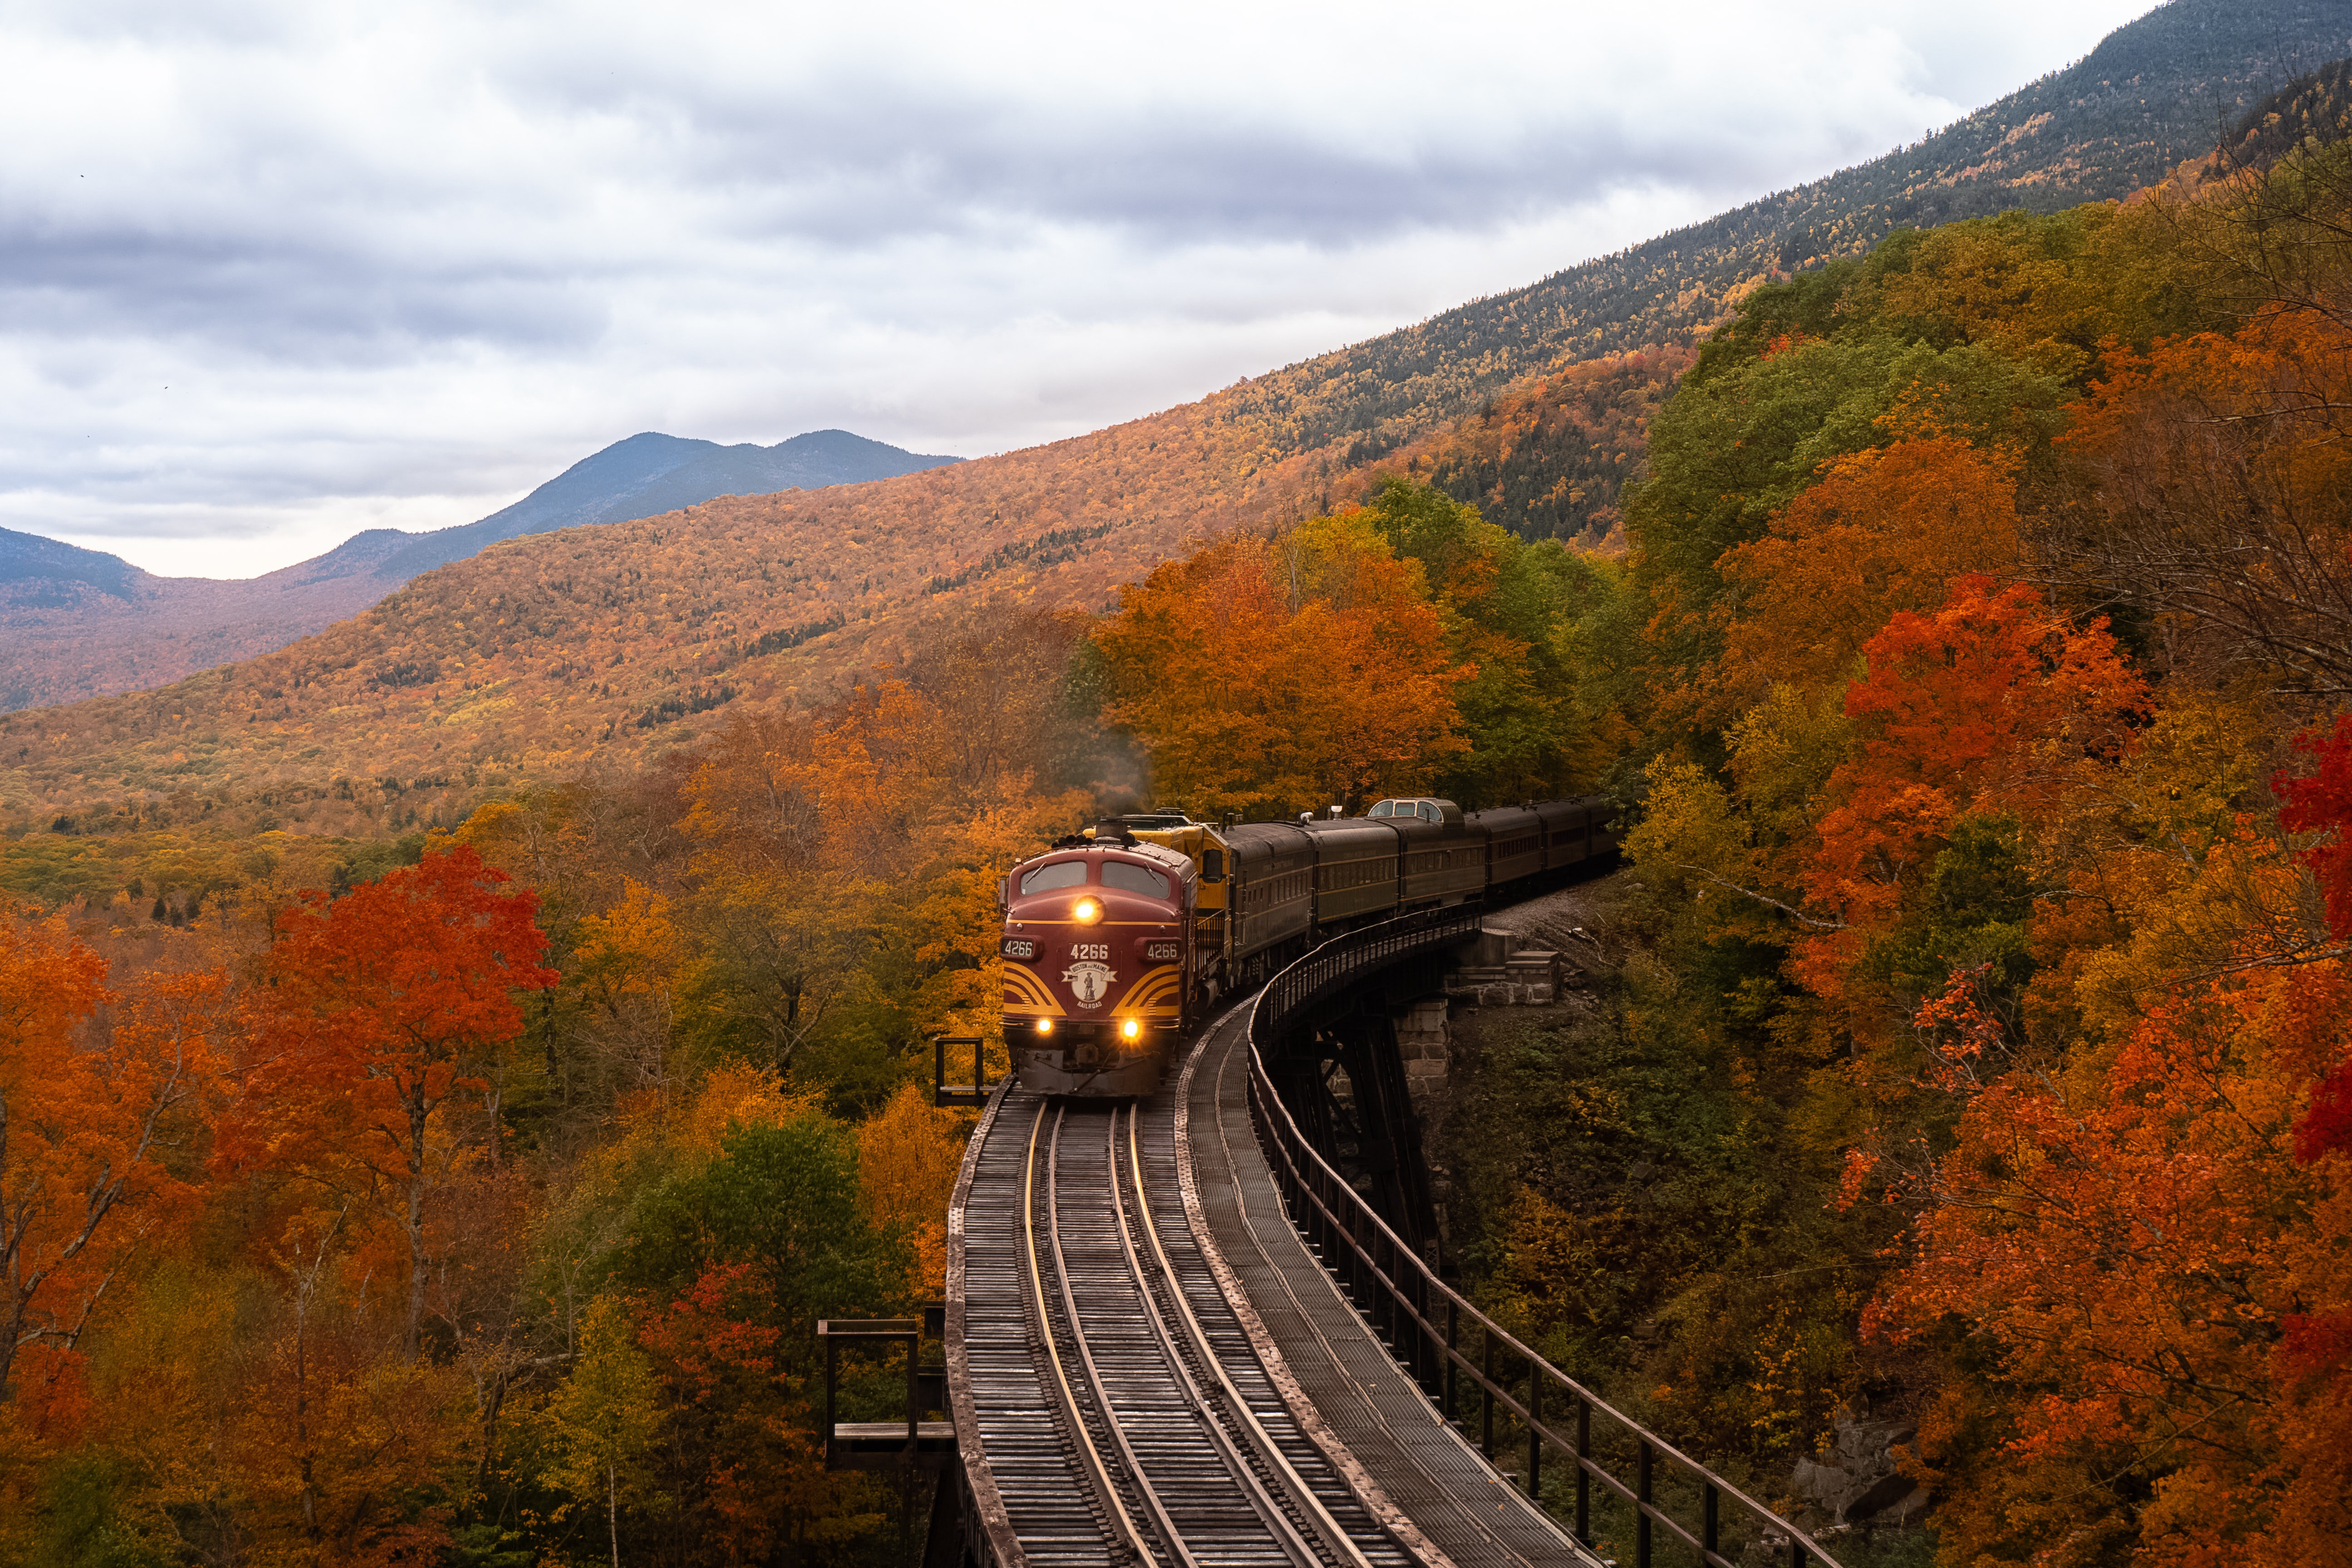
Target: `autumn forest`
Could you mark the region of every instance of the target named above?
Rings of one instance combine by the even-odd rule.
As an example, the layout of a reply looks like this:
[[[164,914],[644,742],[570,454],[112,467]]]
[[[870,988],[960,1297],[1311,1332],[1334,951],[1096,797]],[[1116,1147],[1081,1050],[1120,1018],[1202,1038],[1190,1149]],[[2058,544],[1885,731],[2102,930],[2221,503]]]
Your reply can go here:
[[[2352,155],[2339,70],[2222,151],[2126,199],[1880,230],[1774,268],[1698,327],[1539,364],[1339,464],[1202,415],[1104,432],[1082,469],[1024,456],[891,480],[900,500],[757,498],[487,554],[309,642],[163,692],[9,717],[14,820],[0,859],[0,1563],[32,1564],[872,1564],[907,1560],[896,1485],[823,1467],[817,1318],[908,1312],[943,1289],[946,1206],[972,1115],[932,1106],[929,1039],[995,1027],[994,886],[1006,867],[1099,813],[1160,804],[1255,820],[1428,791],[1470,806],[1599,793],[1620,810],[1625,863],[1591,885],[1618,949],[1596,1016],[1516,1024],[1488,1061],[1508,1104],[1469,1147],[1454,1238],[1467,1289],[1556,1362],[1774,1503],[1804,1507],[1795,1476],[1859,1415],[1900,1423],[1896,1464],[1929,1501],[1907,1524],[1842,1536],[1846,1565],[2344,1563],[2352,1517]],[[865,550],[903,525],[888,507],[981,520],[952,561]],[[893,1363],[850,1357],[850,1404],[891,1411]],[[1182,512],[1178,440],[1232,481]],[[843,530],[843,546],[759,554],[768,527]],[[613,615],[559,621],[575,570]]]

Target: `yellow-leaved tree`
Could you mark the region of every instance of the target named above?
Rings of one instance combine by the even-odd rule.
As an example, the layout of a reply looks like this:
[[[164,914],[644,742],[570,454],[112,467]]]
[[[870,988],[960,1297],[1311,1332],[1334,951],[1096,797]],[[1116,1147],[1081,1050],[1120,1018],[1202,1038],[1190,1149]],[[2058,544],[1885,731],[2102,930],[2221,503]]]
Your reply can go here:
[[[927,1297],[943,1290],[945,1279],[945,1217],[963,1154],[963,1135],[971,1115],[937,1108],[924,1089],[907,1083],[873,1116],[857,1129],[860,1187],[870,1217],[878,1228],[906,1233],[915,1259],[911,1292]]]
[[[636,1343],[628,1310],[617,1297],[599,1297],[580,1318],[578,1354],[571,1375],[541,1415],[551,1458],[547,1477],[578,1500],[604,1503],[613,1564],[620,1565],[618,1514],[625,1493],[634,1501],[656,1501],[643,1472],[661,1433],[661,1410],[655,1368]]]

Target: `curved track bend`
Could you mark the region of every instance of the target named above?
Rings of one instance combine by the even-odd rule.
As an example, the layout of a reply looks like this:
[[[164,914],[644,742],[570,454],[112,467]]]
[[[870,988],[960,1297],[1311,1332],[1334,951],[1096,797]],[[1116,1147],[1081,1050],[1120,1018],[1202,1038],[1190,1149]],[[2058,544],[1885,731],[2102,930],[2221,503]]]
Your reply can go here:
[[[1013,1085],[997,1094],[975,1134],[950,1215],[950,1381],[975,1526],[1001,1568],[1159,1564],[1170,1568],[1452,1568],[1594,1561],[1522,1501],[1444,1421],[1360,1322],[1283,1217],[1254,1145],[1222,1100],[1233,1051],[1246,1055],[1246,1004],[1210,1026],[1160,1093],[1134,1103],[1055,1100]],[[1269,1215],[1276,1224],[1287,1284],[1266,1272],[1255,1244]],[[1434,1492],[1444,1543],[1423,1532]],[[1306,1330],[1317,1349],[1283,1338]]]
[[[961,1426],[969,1421],[986,1458],[987,1479],[973,1487],[982,1525],[998,1516],[995,1556],[1045,1564],[1165,1564],[1176,1568],[1404,1568],[1422,1560],[1397,1546],[1304,1434],[1250,1353],[1216,1281],[1196,1250],[1179,1199],[1171,1116],[1161,1096],[1140,1103],[1056,1101],[1014,1088],[1002,1094],[975,1139],[983,1139],[959,1213],[963,1235]]]

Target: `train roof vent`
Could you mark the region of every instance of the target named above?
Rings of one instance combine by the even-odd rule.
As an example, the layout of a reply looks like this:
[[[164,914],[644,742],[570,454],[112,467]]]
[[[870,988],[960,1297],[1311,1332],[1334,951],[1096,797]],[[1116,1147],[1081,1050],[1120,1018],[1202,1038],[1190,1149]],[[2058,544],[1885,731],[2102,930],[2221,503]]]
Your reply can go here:
[[[1375,804],[1367,814],[1375,818],[1415,818],[1434,822],[1460,822],[1464,820],[1462,811],[1455,802],[1433,797],[1402,797],[1385,799]]]

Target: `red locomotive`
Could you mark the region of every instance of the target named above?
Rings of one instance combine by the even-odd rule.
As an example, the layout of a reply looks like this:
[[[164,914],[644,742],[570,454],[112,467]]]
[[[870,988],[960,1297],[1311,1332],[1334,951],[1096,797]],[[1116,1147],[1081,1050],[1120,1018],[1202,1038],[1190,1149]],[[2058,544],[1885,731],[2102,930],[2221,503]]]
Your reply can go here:
[[[1098,829],[1095,837],[1067,838],[1009,875],[1004,888],[1005,1029],[1023,1081],[1048,1092],[1104,1096],[1146,1094],[1156,1087],[1167,1040],[1193,1022],[1198,868],[1186,855],[1121,831]]]
[[[1114,1097],[1149,1093],[1158,1086],[1168,1050],[1223,995],[1256,985],[1321,938],[1412,909],[1481,900],[1497,889],[1614,854],[1613,808],[1603,799],[1543,802],[1465,815],[1447,800],[1384,799],[1365,816],[1212,826],[1171,812],[1125,817],[1058,843],[1010,873],[1003,886],[1004,1031],[1014,1069],[1024,1085],[1051,1093]]]

